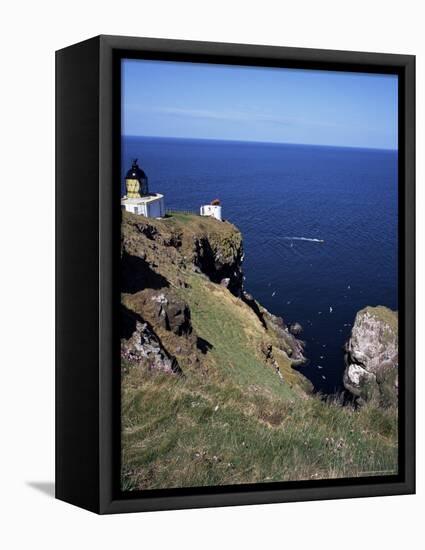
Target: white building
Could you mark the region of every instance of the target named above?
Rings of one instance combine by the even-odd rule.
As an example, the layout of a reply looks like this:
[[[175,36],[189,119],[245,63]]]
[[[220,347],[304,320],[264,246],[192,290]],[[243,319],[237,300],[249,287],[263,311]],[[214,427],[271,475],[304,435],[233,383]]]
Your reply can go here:
[[[121,207],[129,212],[147,217],[165,217],[165,206],[164,195],[156,193],[146,196],[135,198],[131,198],[123,197],[121,200]]]
[[[149,193],[148,182],[148,178],[142,169],[138,166],[137,159],[133,159],[132,167],[127,172],[125,181],[127,194],[121,198],[121,208],[134,214],[157,218],[165,216],[165,206],[164,195],[157,193]]]
[[[213,203],[206,205],[201,206],[200,209],[200,215],[203,216],[210,216],[215,218],[220,221],[222,221],[222,207],[219,203],[218,201],[213,201]]]

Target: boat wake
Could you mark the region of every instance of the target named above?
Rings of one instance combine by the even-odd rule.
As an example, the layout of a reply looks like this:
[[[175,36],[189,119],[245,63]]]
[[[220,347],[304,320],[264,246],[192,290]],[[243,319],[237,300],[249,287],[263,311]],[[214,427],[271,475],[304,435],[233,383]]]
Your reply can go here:
[[[322,239],[313,238],[303,237],[284,237],[285,240],[295,241],[293,240],[300,241],[306,241],[311,242],[324,243],[324,240]]]

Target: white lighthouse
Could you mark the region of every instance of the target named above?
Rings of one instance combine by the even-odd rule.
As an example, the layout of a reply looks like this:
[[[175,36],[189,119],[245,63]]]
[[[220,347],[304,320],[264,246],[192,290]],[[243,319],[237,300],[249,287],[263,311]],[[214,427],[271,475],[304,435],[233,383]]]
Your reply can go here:
[[[153,217],[157,218],[165,216],[165,212],[164,195],[157,193],[149,193],[148,183],[148,179],[144,171],[138,166],[137,159],[134,159],[130,170],[128,170],[125,181],[127,194],[121,198],[121,208],[132,213],[149,217]]]
[[[219,200],[215,198],[211,203],[206,205],[202,205],[200,208],[200,215],[203,216],[208,216],[213,217],[220,221],[222,221],[222,207]]]

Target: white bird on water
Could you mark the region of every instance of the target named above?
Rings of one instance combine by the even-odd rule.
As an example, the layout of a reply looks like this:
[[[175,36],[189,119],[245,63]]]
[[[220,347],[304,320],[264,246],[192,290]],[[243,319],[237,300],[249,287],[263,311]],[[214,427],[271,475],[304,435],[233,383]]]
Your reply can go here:
[[[275,296],[276,292],[277,291],[273,291],[272,296],[273,298]]]
[[[329,312],[332,313],[333,309],[332,307],[329,307]]]

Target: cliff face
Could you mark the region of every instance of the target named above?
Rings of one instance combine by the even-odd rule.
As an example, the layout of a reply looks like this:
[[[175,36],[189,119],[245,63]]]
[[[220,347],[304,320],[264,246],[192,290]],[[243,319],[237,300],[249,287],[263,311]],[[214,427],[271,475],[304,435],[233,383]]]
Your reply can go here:
[[[123,287],[124,292],[150,287],[162,287],[179,284],[179,275],[184,275],[187,269],[204,273],[213,282],[223,284],[236,295],[240,295],[242,288],[242,273],[243,249],[241,233],[229,222],[220,222],[211,218],[176,213],[168,218],[160,219],[148,219],[124,212],[122,227],[122,266],[124,274]]]
[[[271,314],[243,290],[243,247],[241,234],[232,224],[194,215],[177,214],[160,220],[146,218],[123,212],[121,257],[122,267],[122,358],[129,365],[144,365],[151,369],[172,374],[188,374],[193,367],[206,371],[220,368],[218,362],[225,360],[235,371],[239,368],[237,354],[242,358],[248,353],[251,361],[256,363],[259,369],[264,366],[281,382],[301,391],[310,390],[309,383],[290,366],[304,362],[302,343],[291,334],[282,319]],[[219,348],[231,348],[233,360],[219,352]],[[239,339],[234,332],[241,332]]]
[[[234,227],[234,231],[230,231],[223,234],[215,232],[208,235],[203,235],[194,238],[194,248],[192,258],[194,264],[215,283],[219,283],[228,288],[235,296],[241,296],[243,283],[243,275],[241,266],[243,259],[243,249],[241,235]]]
[[[357,313],[350,338],[346,345],[344,383],[345,387],[355,396],[364,401],[372,399],[378,400],[380,404],[386,406],[396,403],[398,383],[398,318],[397,313],[383,306],[365,308]]]

